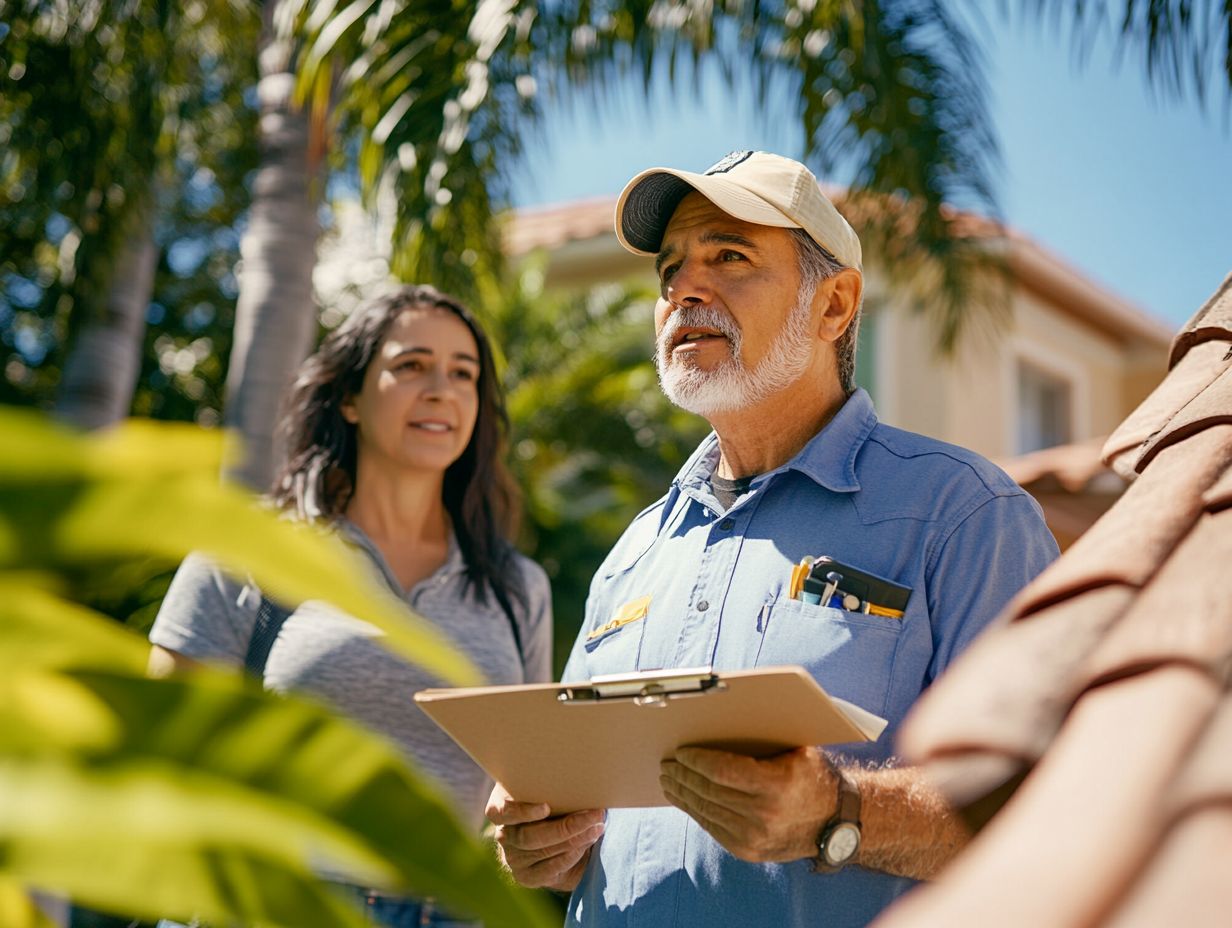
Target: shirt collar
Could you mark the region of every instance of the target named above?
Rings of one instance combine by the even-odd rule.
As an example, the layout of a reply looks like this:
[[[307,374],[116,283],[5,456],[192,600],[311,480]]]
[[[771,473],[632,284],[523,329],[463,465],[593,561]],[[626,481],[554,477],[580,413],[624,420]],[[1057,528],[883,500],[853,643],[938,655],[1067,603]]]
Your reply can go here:
[[[770,476],[788,470],[796,470],[833,492],[856,492],[861,488],[854,465],[859,452],[878,422],[871,398],[863,388],[858,388],[845,402],[828,424],[816,435],[788,462],[755,480],[755,486]],[[681,489],[708,489],[709,481],[719,459],[718,436],[713,432],[705,438],[679,471],[673,483]]]
[[[361,528],[344,516],[339,515],[333,524],[344,539],[366,551],[379,567],[391,585],[398,590],[398,583],[392,570],[377,546]],[[446,562],[434,572],[433,576],[463,574],[466,570],[466,564],[455,534],[451,529],[448,536],[448,550]]]

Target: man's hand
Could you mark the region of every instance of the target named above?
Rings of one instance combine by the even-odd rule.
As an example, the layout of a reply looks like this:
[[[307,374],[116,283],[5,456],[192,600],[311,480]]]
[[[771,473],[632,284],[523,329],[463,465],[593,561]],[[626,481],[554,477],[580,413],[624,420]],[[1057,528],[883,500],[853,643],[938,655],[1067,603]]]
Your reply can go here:
[[[722,751],[699,748],[680,748],[674,759],[662,762],[660,782],[668,801],[688,814],[734,856],[751,862],[783,862],[817,855],[816,840],[823,825],[833,816],[837,802],[837,782],[829,762],[817,747],[804,747],[767,759],[757,759]]]
[[[594,845],[604,831],[604,810],[588,810],[551,818],[548,804],[518,802],[498,783],[493,790],[486,809],[487,818],[495,825],[494,833],[503,861],[518,882],[529,887],[571,892],[579,883]]]

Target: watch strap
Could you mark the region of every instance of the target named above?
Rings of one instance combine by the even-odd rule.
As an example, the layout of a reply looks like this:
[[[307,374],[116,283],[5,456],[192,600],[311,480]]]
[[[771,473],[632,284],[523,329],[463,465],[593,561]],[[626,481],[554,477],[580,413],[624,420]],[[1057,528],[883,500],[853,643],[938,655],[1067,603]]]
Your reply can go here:
[[[837,801],[835,813],[823,826],[816,842],[818,853],[813,862],[814,872],[833,873],[843,868],[850,861],[844,861],[836,865],[828,862],[825,855],[827,841],[836,828],[841,825],[851,825],[862,832],[861,809],[862,803],[859,788],[843,770],[830,762],[830,766],[837,783]]]

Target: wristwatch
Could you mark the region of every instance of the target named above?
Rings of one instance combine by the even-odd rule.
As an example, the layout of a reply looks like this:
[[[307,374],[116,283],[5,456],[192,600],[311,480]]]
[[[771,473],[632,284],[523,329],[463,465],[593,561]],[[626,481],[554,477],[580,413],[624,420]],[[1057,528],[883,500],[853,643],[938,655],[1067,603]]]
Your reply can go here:
[[[813,864],[814,872],[832,873],[841,869],[854,858],[860,848],[862,833],[862,824],[860,820],[861,800],[859,789],[838,767],[831,765],[838,784],[838,800],[835,814],[823,827],[816,841],[818,852]]]

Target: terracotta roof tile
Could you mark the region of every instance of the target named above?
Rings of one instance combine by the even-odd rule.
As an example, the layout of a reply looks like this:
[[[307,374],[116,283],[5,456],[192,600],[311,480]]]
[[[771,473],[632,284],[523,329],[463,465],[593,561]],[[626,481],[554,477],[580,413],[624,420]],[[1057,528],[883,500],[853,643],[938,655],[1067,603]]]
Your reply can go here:
[[[1196,346],[1179,360],[1164,380],[1109,438],[1103,450],[1104,458],[1114,470],[1131,479],[1141,468],[1143,449],[1196,397],[1232,366],[1232,358],[1226,357],[1229,344],[1219,341],[1210,341]]]
[[[1226,341],[1232,338],[1232,273],[1230,273],[1219,288],[1188,322],[1174,341],[1169,365],[1175,365],[1179,359],[1196,345],[1212,339]]]
[[[1104,448],[1104,459],[1118,472],[1128,476],[1141,470],[1164,445],[1200,430],[1207,420],[1232,419],[1232,405],[1227,402],[1232,383],[1224,377],[1232,367],[1232,273],[1174,338],[1170,354],[1170,373],[1151,395],[1110,437]],[[1223,378],[1224,383],[1211,390]]]
[[[1171,374],[1104,446],[1121,472],[1141,474],[1099,522],[1010,604],[994,625],[921,700],[899,736],[901,753],[923,766],[981,833],[936,883],[908,896],[877,922],[878,928],[919,928],[938,924],[1115,928],[1226,924],[1232,907],[1232,602],[1226,586],[1232,558],[1232,310],[1229,279],[1176,339]]]
[[[1026,620],[1009,623],[978,639],[941,685],[933,687],[899,738],[900,751],[910,756],[972,757],[977,754],[994,753],[1015,760],[1015,769],[1001,769],[1005,775],[1033,764],[1047,748],[1071,706],[1085,688],[1084,665],[1106,633],[1134,600],[1134,590],[1123,584],[1106,585],[1048,607]],[[965,805],[1001,784],[972,774],[972,782],[963,782],[956,767],[946,776],[952,798]]]
[[[1225,693],[1220,706],[1177,780],[1177,787],[1171,798],[1174,813],[1185,814],[1213,804],[1226,804],[1232,812],[1232,693]]]
[[[1204,506],[1208,511],[1215,512],[1232,505],[1232,469],[1223,474],[1204,494]]]
[[[1101,451],[1106,439],[1096,438],[1088,441],[1051,447],[997,462],[1014,481],[1025,488],[1043,481],[1052,481],[1068,493],[1079,493],[1089,489],[1104,489],[1100,484],[1109,473],[1101,458]],[[1119,492],[1125,487],[1121,479],[1113,477],[1114,483],[1106,488],[1108,492]]]
[[[1175,662],[1200,667],[1213,678],[1226,683],[1227,672],[1232,666],[1232,597],[1223,583],[1210,582],[1232,567],[1232,511],[1226,510],[1217,515],[1205,515],[1199,520],[1103,641],[1084,672],[1095,683]],[[1223,436],[1232,444],[1232,426]]]
[[[616,197],[598,197],[569,203],[517,211],[504,229],[506,252],[512,255],[524,254],[538,248],[555,249],[571,241],[588,239],[603,235],[613,235]]]
[[[1146,441],[1135,467],[1141,472],[1156,454],[1175,443],[1220,423],[1232,423],[1232,367],[1224,366],[1222,370],[1209,384],[1190,400],[1155,433]],[[1223,348],[1225,352],[1221,364],[1232,365],[1232,343],[1225,341],[1204,343],[1201,348]]]
[[[1221,928],[1228,924],[1228,913],[1232,911],[1232,881],[1227,878],[1225,868],[1209,866],[1211,860],[1225,859],[1232,844],[1232,807],[1226,806],[1219,808],[1208,808],[1175,823],[1169,828],[1151,865],[1128,887],[1117,911],[1109,916],[1105,928],[1158,928],[1177,924],[1186,928]]]
[[[1232,443],[1224,426],[1205,436],[1199,436],[1180,454],[1162,454],[1155,465],[1140,476],[1108,511],[1059,559],[1009,605],[1013,616],[1023,615],[1049,603],[1097,585],[1116,582],[1143,588],[1205,509],[1201,496],[1232,463]]]
[[[943,873],[939,881],[911,895],[876,923],[877,928],[917,928],[921,926],[1024,928],[1070,928],[1102,926],[1144,870],[1150,867],[1159,839],[1173,821],[1172,811],[1162,799],[1170,794],[1176,774],[1203,735],[1220,701],[1220,688],[1212,679],[1192,668],[1172,666],[1093,690],[1080,700],[1042,760],[969,848]],[[1226,854],[1200,861],[1201,866],[1227,871]],[[1182,924],[1171,918],[1162,925]]]

